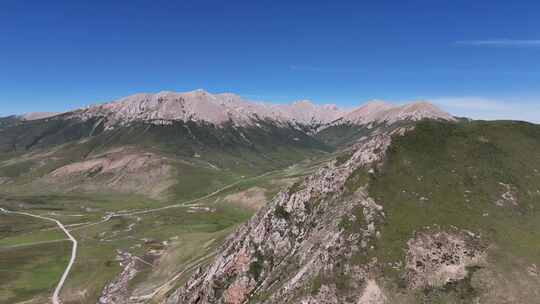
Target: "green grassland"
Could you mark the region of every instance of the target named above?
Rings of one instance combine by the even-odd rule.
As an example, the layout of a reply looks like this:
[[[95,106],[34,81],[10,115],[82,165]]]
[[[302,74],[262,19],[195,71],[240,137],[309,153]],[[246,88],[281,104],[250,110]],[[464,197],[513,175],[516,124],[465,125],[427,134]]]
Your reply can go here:
[[[483,241],[491,245],[489,259],[496,271],[503,273],[518,269],[525,274],[524,265],[540,264],[540,153],[540,126],[517,122],[467,122],[455,124],[431,122],[422,122],[417,125],[415,130],[402,137],[395,137],[384,165],[370,180],[369,193],[375,200],[383,205],[386,215],[385,223],[381,235],[372,254],[384,263],[403,262],[407,240],[417,231],[425,230],[429,225],[432,229],[449,229],[453,227],[467,230],[482,236]],[[501,183],[510,185],[518,203],[495,204],[507,189]],[[460,294],[445,300],[445,292],[434,297],[444,303],[453,303]],[[387,266],[385,270],[388,277],[399,278],[399,271]]]
[[[210,174],[210,170],[203,167],[199,170],[179,161],[178,185],[174,187],[174,193],[163,200],[154,200],[142,195],[129,195],[117,193],[53,192],[34,192],[10,191],[0,194],[0,206],[12,210],[22,210],[59,219],[66,225],[76,225],[69,229],[79,242],[79,254],[61,295],[65,303],[95,303],[105,284],[115,278],[121,270],[116,257],[116,249],[125,250],[142,258],[149,249],[144,240],[153,240],[159,243],[166,241],[164,258],[155,269],[146,269],[140,272],[130,284],[130,289],[147,291],[166,282],[172,275],[181,274],[173,284],[181,284],[198,265],[208,262],[216,249],[235,226],[250,218],[255,211],[233,201],[227,201],[224,197],[256,187],[264,189],[266,197],[271,197],[285,185],[281,180],[296,180],[315,170],[321,163],[315,158],[287,168],[272,171],[267,174],[256,177],[225,173]],[[0,268],[18,274],[16,278],[0,282],[0,290],[10,290],[0,294],[0,303],[6,301],[15,303],[32,299],[43,299],[50,295],[51,289],[59,278],[67,261],[70,243],[66,241],[55,243],[34,243],[66,238],[52,223],[24,216],[0,214],[1,221],[0,250],[14,253],[6,256],[0,263]],[[38,284],[34,286],[27,284],[33,268],[15,268],[15,265],[28,265],[49,271],[50,285]],[[102,220],[105,215],[111,212],[141,211],[163,207],[170,205],[177,207],[138,215],[114,217],[109,221],[96,225],[88,225]],[[199,201],[191,201],[222,188],[220,192]],[[36,258],[31,252],[42,252],[50,258]]]
[[[176,182],[161,196],[167,200],[174,200],[194,198],[215,189],[241,179],[258,175],[277,169],[282,169],[308,158],[320,158],[333,151],[332,147],[310,136],[293,126],[285,126],[266,121],[258,121],[259,127],[240,127],[229,125],[219,127],[209,124],[189,122],[175,122],[171,125],[164,126],[147,123],[136,123],[106,131],[100,119],[81,121],[64,117],[39,120],[9,125],[0,130],[0,196],[7,194],[11,196],[32,195],[46,195],[69,194],[83,191],[81,185],[88,185],[90,195],[99,194],[115,195],[115,189],[103,189],[96,191],[96,187],[104,188],[102,184],[111,176],[95,176],[90,172],[84,172],[68,181],[57,184],[48,176],[53,171],[66,165],[85,161],[115,150],[124,149],[129,153],[150,153],[162,157],[172,169],[172,178]],[[140,177],[144,172],[131,173]]]
[[[34,218],[30,217],[23,217],[16,215],[8,215],[4,214],[0,223],[0,240],[4,240],[11,237],[22,235],[48,228],[55,228],[54,223],[48,222]]]
[[[0,206],[12,210],[22,210],[58,219],[68,226],[79,243],[79,255],[61,294],[65,304],[95,303],[104,285],[114,279],[121,270],[116,257],[116,250],[125,250],[142,258],[157,243],[164,252],[162,259],[155,268],[143,269],[129,284],[130,290],[144,293],[164,284],[173,276],[180,275],[173,284],[182,284],[197,265],[206,264],[227,235],[239,224],[249,219],[256,210],[228,198],[258,188],[268,200],[286,185],[291,185],[337,156],[338,163],[346,161],[351,154],[344,149],[352,141],[370,133],[369,129],[344,125],[326,129],[314,139],[297,130],[261,121],[262,128],[241,128],[182,123],[165,126],[142,124],[105,131],[98,121],[59,121],[46,119],[23,124],[5,121],[0,128],[0,176],[10,181],[0,185]],[[370,196],[383,206],[386,215],[380,238],[374,241],[368,258],[375,257],[385,265],[404,260],[406,243],[414,233],[427,227],[466,229],[480,235],[485,242],[491,244],[489,258],[498,273],[518,269],[523,272],[524,266],[540,262],[540,126],[516,122],[469,122],[449,123],[424,121],[417,124],[414,131],[394,138],[384,164],[373,175],[363,171],[355,172],[346,185],[346,196],[367,183]],[[65,237],[52,223],[18,215],[0,214],[0,303],[13,303],[48,297],[67,263],[70,242],[62,241]],[[151,198],[143,194],[126,194],[109,189],[101,191],[81,191],[34,182],[61,166],[80,161],[121,146],[166,157],[173,169],[174,183],[160,199]],[[454,288],[452,292],[435,291],[429,295],[431,303],[452,303],[463,294]],[[390,286],[399,290],[401,271],[385,266],[383,270]],[[138,214],[117,216],[100,223],[107,214],[151,210],[172,205],[176,207]],[[517,203],[497,204],[508,188],[516,198]],[[343,222],[344,226],[354,229],[357,223]]]
[[[213,236],[228,233],[232,227],[248,219],[253,212],[230,206],[213,206],[211,202],[207,201],[214,208],[212,212],[189,212],[190,208],[182,207],[169,209],[162,211],[134,216],[116,217],[103,224],[80,228],[74,227],[72,233],[79,242],[79,254],[63,293],[66,303],[94,303],[106,283],[114,278],[121,270],[115,258],[117,249],[126,250],[142,257],[148,248],[134,246],[144,244],[144,239],[152,239],[161,242],[176,238],[181,239],[175,247],[186,246],[194,249],[190,251],[183,251],[185,255],[169,261],[169,270],[181,269],[183,261],[187,261],[191,256],[199,253],[199,249]],[[6,293],[0,293],[0,303],[6,301],[12,303],[30,299],[36,296],[46,296],[59,278],[67,262],[70,242],[46,243],[38,243],[50,240],[66,239],[58,229],[32,230],[42,228],[39,224],[33,223],[34,227],[29,227],[22,231],[9,231],[8,236],[0,238],[0,251],[3,257],[0,261],[0,267],[3,273],[9,273],[5,280],[0,281],[0,290],[6,290]],[[71,214],[69,207],[62,211],[61,205],[51,204],[61,220],[75,221],[61,214]],[[18,226],[28,219],[23,216],[2,215],[0,217],[19,218],[19,222],[10,218],[9,227]],[[97,222],[100,217],[88,216],[76,219],[82,222]],[[45,282],[47,278],[41,277],[41,273],[48,273],[48,284],[36,284],[36,278]],[[29,212],[48,214],[42,210],[29,210]],[[100,210],[104,213],[106,209],[102,206]],[[129,225],[134,225],[131,230],[127,229]],[[115,202],[109,202],[113,207]],[[41,257],[41,254],[49,257]]]
[[[26,247],[2,249],[0,245],[0,303],[15,303],[33,298],[40,295],[51,293],[60,277],[69,258],[70,242],[60,242],[58,243],[43,244],[30,249]]]

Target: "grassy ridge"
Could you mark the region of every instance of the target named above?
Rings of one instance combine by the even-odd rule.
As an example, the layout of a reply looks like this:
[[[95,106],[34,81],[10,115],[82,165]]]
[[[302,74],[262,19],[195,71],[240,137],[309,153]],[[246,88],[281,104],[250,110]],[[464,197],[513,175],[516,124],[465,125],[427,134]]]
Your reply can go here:
[[[480,234],[484,240],[495,246],[490,257],[498,268],[508,270],[515,266],[514,260],[524,263],[540,263],[540,153],[540,126],[516,122],[468,122],[456,124],[432,122],[420,122],[415,130],[401,137],[395,137],[383,168],[371,178],[369,189],[370,195],[383,205],[386,213],[386,222],[382,230],[382,237],[377,241],[374,255],[384,262],[403,261],[407,241],[416,231],[435,226],[445,229],[453,226]],[[501,199],[504,193],[509,190],[516,199],[515,204]],[[387,272],[395,272],[389,266]]]

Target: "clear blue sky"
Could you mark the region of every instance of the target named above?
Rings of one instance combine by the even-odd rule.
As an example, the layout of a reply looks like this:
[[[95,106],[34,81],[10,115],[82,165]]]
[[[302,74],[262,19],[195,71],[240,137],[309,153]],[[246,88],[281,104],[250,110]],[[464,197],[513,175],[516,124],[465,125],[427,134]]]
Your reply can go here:
[[[319,103],[336,103],[343,106],[352,106],[373,98],[399,102],[420,98],[430,99],[457,114],[490,118],[499,116],[540,121],[540,1],[465,0],[441,1],[220,1],[136,1],[40,1],[2,0],[0,6],[0,115],[33,111],[62,111],[139,92],[156,92],[162,90],[182,91],[203,88],[211,92],[234,92],[248,98],[282,102],[306,98]]]

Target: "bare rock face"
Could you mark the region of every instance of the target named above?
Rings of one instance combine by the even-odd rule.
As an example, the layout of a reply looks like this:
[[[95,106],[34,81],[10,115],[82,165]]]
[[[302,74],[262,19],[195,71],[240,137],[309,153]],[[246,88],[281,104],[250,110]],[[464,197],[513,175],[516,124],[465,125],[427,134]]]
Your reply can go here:
[[[113,303],[118,304],[125,304],[129,303],[129,299],[128,284],[130,280],[134,278],[139,271],[139,267],[136,265],[140,262],[127,252],[119,251],[116,259],[120,262],[120,265],[123,269],[116,279],[105,286],[99,299],[98,300],[97,304],[109,304]]]
[[[336,105],[330,104],[320,105],[316,105],[307,100],[300,100],[302,101],[297,101],[290,104],[284,104],[268,105],[283,119],[304,124],[308,124],[315,125],[328,123],[341,117],[346,112],[339,109]]]
[[[379,120],[379,114],[394,108],[391,104],[381,101],[375,100],[377,101],[371,101],[355,109],[344,115],[343,120],[349,122],[357,124],[364,124]]]
[[[480,266],[485,264],[486,254],[485,249],[480,243],[478,237],[462,232],[421,232],[408,242],[407,258],[406,256],[407,281],[410,289],[437,287],[441,287],[448,283],[458,281],[463,279],[467,276],[469,267]]]
[[[10,178],[6,177],[0,177],[0,185],[7,184],[10,182]]]
[[[361,186],[350,187],[351,178],[377,164],[383,157],[391,139],[385,135],[379,135],[356,145],[355,152],[347,162],[338,166],[331,163],[303,181],[280,193],[252,219],[240,228],[228,239],[214,262],[205,269],[201,269],[180,289],[174,292],[167,300],[167,304],[186,303],[263,303],[384,303],[384,295],[374,282],[368,280],[374,263],[369,261],[362,263],[355,262],[358,257],[364,256],[370,242],[376,236],[379,223],[384,216],[383,208],[366,195]],[[335,281],[334,277],[342,277],[342,281]],[[357,215],[351,222],[350,214]],[[352,191],[348,196],[343,194]]]
[[[227,122],[231,122],[237,125],[250,125],[255,124],[257,120],[269,119],[277,122],[284,123],[294,122],[304,124],[321,124],[330,122],[340,116],[342,112],[332,105],[325,105],[319,106],[307,101],[301,101],[286,105],[272,104],[257,102],[249,102],[236,95],[228,93],[218,94],[211,94],[201,89],[195,91],[182,93],[168,92],[162,92],[155,94],[138,94],[126,97],[112,102],[94,106],[74,112],[73,116],[84,119],[99,116],[106,117],[107,128],[112,128],[117,125],[123,125],[135,121],[149,121],[159,124],[164,124],[172,120],[205,122],[220,125]]]
[[[401,121],[418,121],[424,119],[430,119],[450,121],[455,121],[455,118],[440,109],[431,103],[423,101],[411,103],[399,106],[395,106],[381,101],[372,101],[374,102],[369,102],[343,116],[343,121],[355,124],[360,124],[381,123],[392,124]]]
[[[387,299],[386,297],[378,285],[375,281],[376,280],[369,280],[366,285],[365,289],[358,301],[357,304],[380,304],[387,303]]]
[[[132,294],[133,290],[129,288],[130,281],[135,278],[138,273],[153,266],[155,263],[159,263],[159,259],[164,252],[161,250],[148,250],[146,254],[141,258],[121,250],[117,250],[117,260],[122,268],[121,272],[105,286],[98,300],[97,304],[119,304],[140,303],[133,299]]]
[[[69,113],[67,117],[73,117],[85,120],[98,117],[104,118],[106,129],[110,129],[137,121],[143,121],[164,126],[172,121],[190,121],[210,123],[218,126],[229,122],[239,126],[256,125],[258,120],[269,120],[282,124],[297,124],[321,129],[335,122],[345,122],[360,125],[375,123],[383,123],[392,124],[402,120],[414,121],[425,119],[455,120],[452,116],[427,102],[417,102],[400,106],[396,106],[380,101],[370,102],[350,111],[341,110],[333,104],[317,105],[305,100],[297,101],[290,104],[278,104],[247,101],[237,95],[228,93],[212,94],[202,90],[196,90],[191,92],[179,93],[166,91],[155,94],[136,94],[107,103],[93,106]]]

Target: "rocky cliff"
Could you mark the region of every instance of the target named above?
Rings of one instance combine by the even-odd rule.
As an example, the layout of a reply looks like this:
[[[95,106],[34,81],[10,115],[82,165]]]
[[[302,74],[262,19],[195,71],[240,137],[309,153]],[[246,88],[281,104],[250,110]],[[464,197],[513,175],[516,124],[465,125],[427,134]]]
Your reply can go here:
[[[526,125],[471,123],[463,124],[426,121],[403,127],[374,129],[312,175],[280,193],[251,219],[226,240],[215,260],[207,266],[199,268],[183,286],[171,293],[164,304],[247,303],[350,303],[361,304],[400,303],[536,303],[539,295],[538,257],[534,253],[540,248],[532,241],[532,227],[536,227],[538,202],[535,187],[539,187],[537,169],[516,167],[527,158],[537,165],[532,147],[539,144],[538,129]],[[501,132],[511,132],[517,142],[526,143],[521,155],[516,153],[515,146],[501,137]],[[501,198],[508,199],[511,191],[512,203],[501,204]],[[519,196],[528,203],[518,201],[518,189],[527,189]]]
[[[384,298],[379,292],[377,284],[371,278],[376,263],[371,261],[360,262],[379,233],[379,226],[384,216],[384,209],[367,195],[364,188],[370,173],[377,167],[390,143],[390,135],[383,134],[361,141],[355,145],[348,160],[332,162],[302,182],[281,193],[252,219],[226,241],[221,253],[208,268],[199,270],[187,284],[168,299],[167,303],[339,303],[355,303],[362,298]],[[333,280],[340,277],[340,281]]]

